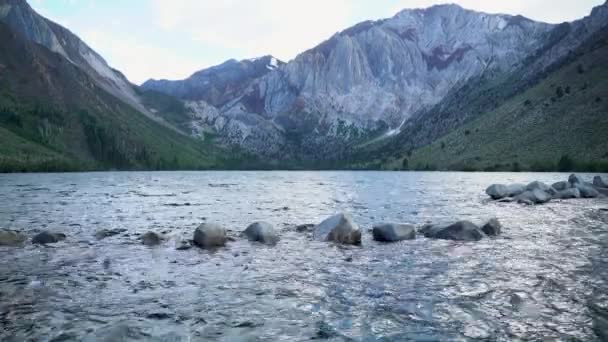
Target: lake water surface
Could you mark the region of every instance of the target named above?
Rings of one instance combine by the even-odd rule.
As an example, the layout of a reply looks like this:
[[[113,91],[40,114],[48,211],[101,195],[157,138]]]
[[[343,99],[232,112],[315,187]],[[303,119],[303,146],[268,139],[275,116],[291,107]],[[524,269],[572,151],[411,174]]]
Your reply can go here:
[[[0,341],[126,340],[187,341],[303,341],[317,339],[368,341],[449,340],[564,340],[599,341],[608,337],[608,221],[608,199],[578,199],[531,206],[487,201],[484,189],[492,183],[543,181],[547,183],[567,179],[568,174],[496,173],[330,172],[111,172],[97,173],[0,175],[0,228],[19,230],[30,236],[43,229],[67,234],[67,240],[49,246],[0,247]],[[371,240],[370,227],[379,222],[423,223],[465,219],[481,222],[495,216],[504,224],[501,237],[469,243],[424,239],[382,245]],[[347,247],[312,241],[309,235],[295,231],[292,225],[317,222],[342,211],[351,213],[364,231],[362,247]],[[216,251],[174,249],[179,236],[189,238],[201,222],[216,222],[224,225],[237,240]],[[272,248],[246,241],[237,234],[258,219],[268,221],[281,231],[281,241]],[[159,247],[145,247],[137,237],[148,231],[163,232],[168,239]],[[97,230],[125,228],[126,232],[99,241],[94,237]]]

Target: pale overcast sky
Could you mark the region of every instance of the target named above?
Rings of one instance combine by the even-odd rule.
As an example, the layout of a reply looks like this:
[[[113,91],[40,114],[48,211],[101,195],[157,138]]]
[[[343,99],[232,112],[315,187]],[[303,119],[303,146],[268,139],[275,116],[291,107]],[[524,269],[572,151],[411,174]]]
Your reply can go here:
[[[129,0],[28,0],[33,8],[46,17],[65,26],[78,35],[105,58],[111,66],[120,70],[133,82],[139,84],[149,78],[182,79],[201,69],[218,64],[230,58],[243,59],[269,54],[286,61],[326,39],[335,33],[364,20],[390,17],[405,8],[421,8],[440,3],[456,3],[466,8],[492,13],[520,14],[535,20],[556,23],[574,20],[588,15],[593,7],[602,4],[605,0],[365,0]]]

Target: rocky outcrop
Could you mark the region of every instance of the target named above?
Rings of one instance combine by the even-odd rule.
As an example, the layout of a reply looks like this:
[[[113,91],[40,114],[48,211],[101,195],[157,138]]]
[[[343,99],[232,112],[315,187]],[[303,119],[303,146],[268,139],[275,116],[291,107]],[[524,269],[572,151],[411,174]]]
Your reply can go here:
[[[226,231],[224,228],[217,224],[209,223],[203,223],[195,230],[194,234],[193,241],[195,245],[201,248],[211,248],[224,246],[227,240]]]
[[[32,237],[32,243],[35,244],[51,244],[56,243],[62,241],[66,239],[66,235],[62,233],[54,233],[46,231],[44,231]]]
[[[568,188],[558,191],[554,198],[559,199],[570,199],[579,198],[581,197],[581,193],[579,189],[577,188]]]
[[[429,238],[449,240],[460,241],[480,241],[485,235],[479,227],[470,221],[459,221],[455,223],[447,225],[425,225],[420,231],[425,237]]]
[[[23,245],[23,243],[27,240],[26,236],[18,232],[10,230],[0,230],[0,246],[7,246],[14,247]]]
[[[553,184],[552,187],[558,191],[562,191],[573,187],[572,186],[569,181],[561,181]]]
[[[255,222],[248,226],[243,233],[250,241],[254,241],[269,245],[275,245],[279,241],[279,237],[276,231],[272,225],[266,222]]]
[[[373,239],[380,242],[395,242],[403,240],[410,240],[415,239],[416,235],[416,230],[414,226],[410,225],[402,224],[397,224],[390,223],[386,224],[382,224],[374,225],[372,231]]]
[[[530,191],[527,191],[516,197],[518,203],[529,204],[542,204],[548,202],[552,199],[552,195],[546,192],[539,189],[535,189]]]
[[[595,198],[599,196],[600,195],[599,191],[592,186],[592,185],[585,183],[576,183],[575,182],[574,187],[578,189],[580,192],[581,197],[586,198]]]
[[[505,197],[508,197],[509,193],[507,186],[500,184],[493,184],[486,189],[486,194],[495,200],[501,199]]]
[[[319,241],[328,241],[345,244],[361,244],[361,231],[358,225],[353,220],[349,214],[337,214],[325,220],[314,227],[313,234],[313,239]]]

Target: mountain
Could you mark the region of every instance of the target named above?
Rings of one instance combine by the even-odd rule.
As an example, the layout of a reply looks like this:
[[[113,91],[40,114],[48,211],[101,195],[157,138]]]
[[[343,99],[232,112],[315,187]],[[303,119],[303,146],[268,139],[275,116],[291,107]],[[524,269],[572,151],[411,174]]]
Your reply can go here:
[[[24,1],[0,0],[0,100],[0,171],[42,171],[96,169],[157,169],[230,167],[231,161],[225,158],[231,151],[218,148],[213,144],[188,137],[163,121],[152,119],[143,106],[138,91],[118,72],[108,67],[101,57],[66,29],[39,16]]]
[[[608,149],[608,142],[598,128],[605,124],[607,108],[601,103],[602,92],[606,90],[603,79],[593,76],[605,74],[606,68],[595,51],[605,51],[604,44],[607,36],[608,18],[608,2],[593,9],[590,15],[574,22],[561,24],[552,29],[543,44],[525,59],[521,66],[510,72],[488,71],[453,90],[438,104],[416,113],[402,128],[399,135],[361,148],[357,159],[366,164],[382,164],[392,168],[403,165],[403,159],[410,159],[409,167],[422,168],[428,166],[452,169],[474,168],[481,169],[542,168],[547,169],[549,164],[555,167],[560,156],[569,155],[583,163],[608,163],[606,152],[600,152]],[[454,144],[464,148],[464,141],[444,141],[443,137],[464,133],[470,133],[460,136],[461,140],[476,140],[477,148],[468,147],[467,153],[462,150],[450,157],[445,155]],[[526,123],[510,130],[505,118],[512,118],[515,112],[522,112],[519,119]],[[494,146],[504,136],[509,136],[509,148]],[[501,124],[485,133],[493,125],[481,124],[485,120]],[[483,156],[486,149],[499,153],[491,156]],[[548,122],[540,126],[531,125],[539,120]],[[425,148],[430,144],[444,148]],[[551,123],[563,122],[558,128]],[[579,87],[578,91],[574,84],[582,81]],[[577,117],[586,118],[586,121],[577,120]],[[482,127],[471,127],[477,123]],[[519,103],[519,107],[512,104]]]
[[[508,72],[515,69],[544,41],[554,25],[536,22],[519,16],[493,15],[466,10],[456,5],[439,5],[427,9],[405,10],[390,19],[364,22],[338,33],[319,45],[299,55],[293,60],[253,80],[247,79],[242,89],[231,88],[220,100],[209,96],[206,89],[197,90],[191,86],[194,76],[182,82],[147,82],[142,87],[178,96],[189,102],[187,106],[226,142],[237,144],[265,157],[323,159],[338,158],[352,146],[378,136],[395,134],[415,113],[438,103],[452,90],[489,70]],[[199,73],[205,74],[224,65]]]

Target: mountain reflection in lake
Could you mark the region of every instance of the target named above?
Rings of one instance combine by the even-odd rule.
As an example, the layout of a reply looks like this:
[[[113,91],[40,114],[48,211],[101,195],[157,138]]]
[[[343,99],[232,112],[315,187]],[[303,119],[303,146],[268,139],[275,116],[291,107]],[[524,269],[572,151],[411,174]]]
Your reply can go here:
[[[487,201],[483,190],[490,184],[540,180],[549,183],[567,178],[565,174],[496,173],[302,172],[176,172],[142,173],[107,173],[0,175],[0,227],[22,231],[30,237],[42,228],[67,234],[67,240],[49,246],[0,247],[0,340],[141,340],[300,341],[314,338],[336,340],[458,340],[575,339],[588,341],[608,339],[608,216],[606,199],[557,201],[533,207]],[[504,227],[502,236],[473,243],[462,243],[424,239],[388,244],[374,243],[368,230],[374,222],[391,221],[418,224],[459,219],[482,220],[499,217]],[[365,231],[362,247],[346,247],[311,241],[307,235],[290,228],[294,224],[315,223],[341,210],[350,212]],[[190,238],[194,228],[204,221],[222,223],[237,240],[214,252],[192,249],[178,252],[174,245],[180,236]],[[238,237],[238,232],[257,219],[268,221],[281,231],[281,240],[274,248],[255,244]],[[147,231],[163,232],[169,238],[159,247],[145,247],[136,238]],[[120,234],[97,240],[94,233],[103,229],[125,229]]]

